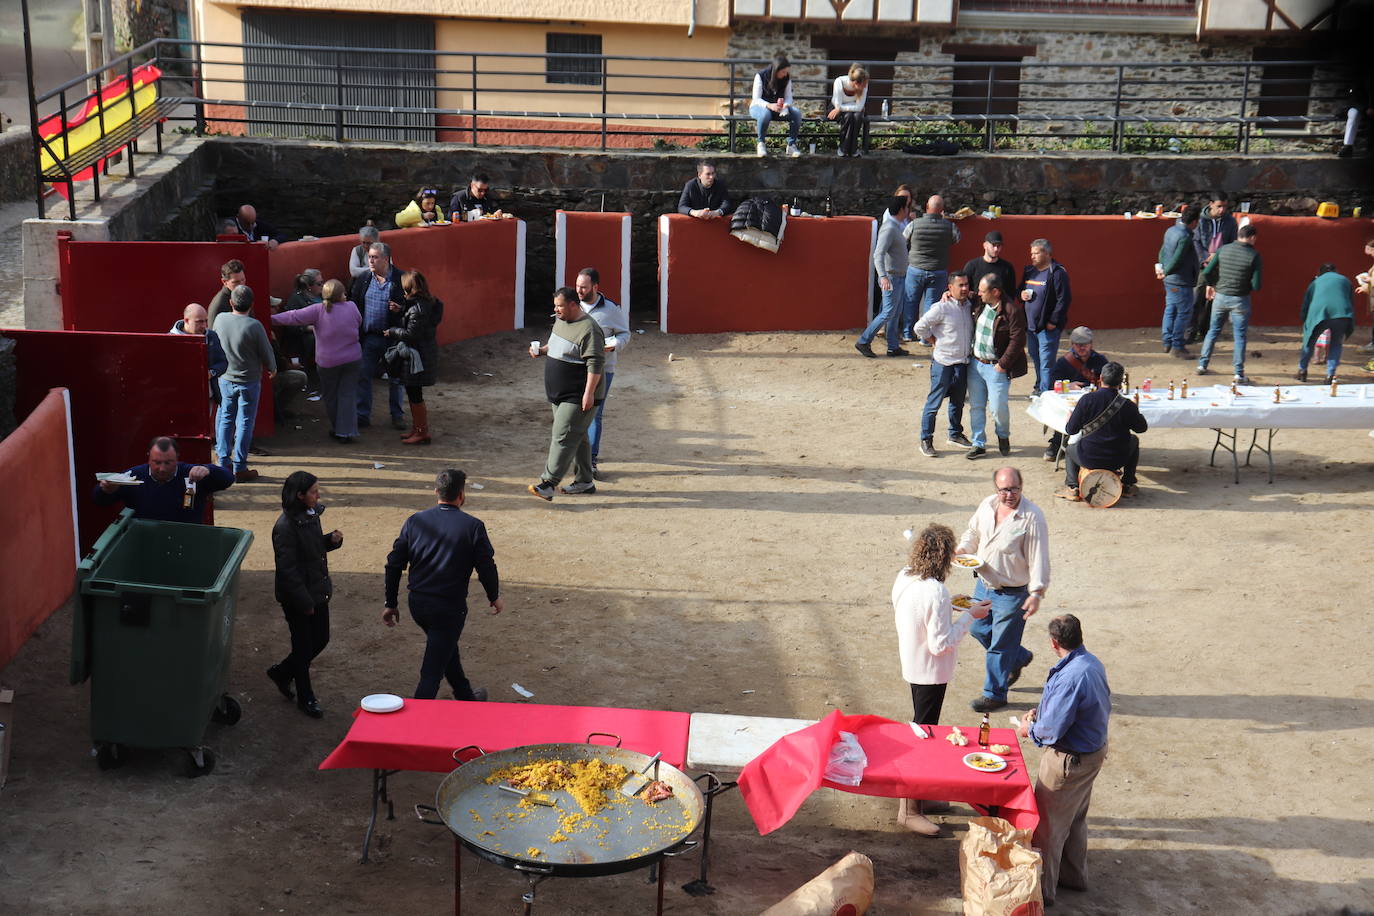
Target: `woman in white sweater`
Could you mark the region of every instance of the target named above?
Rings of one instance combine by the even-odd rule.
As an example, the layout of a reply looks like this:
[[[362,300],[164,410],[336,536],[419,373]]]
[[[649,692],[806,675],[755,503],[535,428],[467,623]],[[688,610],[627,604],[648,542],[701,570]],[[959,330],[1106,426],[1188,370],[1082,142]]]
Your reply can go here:
[[[907,566],[898,573],[892,591],[902,676],[910,684],[913,706],[913,722],[924,725],[938,724],[947,685],[953,674],[958,644],[968,632],[974,621],[988,617],[991,601],[974,602],[955,619],[951,620],[953,608],[951,595],[944,582],[951,568],[957,542],[953,531],[945,525],[931,524],[914,537]],[[934,803],[900,799],[898,823],[920,835],[939,836],[939,827],[921,813],[943,810]]]
[[[840,157],[863,156],[859,144],[860,135],[868,122],[865,114],[869,74],[863,67],[856,63],[850,66],[849,73],[835,78],[832,93],[832,107],[827,116],[829,120],[838,121],[840,131],[839,152]]]

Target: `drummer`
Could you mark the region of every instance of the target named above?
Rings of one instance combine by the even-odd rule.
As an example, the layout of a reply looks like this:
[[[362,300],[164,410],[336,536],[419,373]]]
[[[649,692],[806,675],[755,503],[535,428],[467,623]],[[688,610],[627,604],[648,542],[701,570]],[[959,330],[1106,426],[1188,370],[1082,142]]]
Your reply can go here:
[[[1054,495],[1070,501],[1081,501],[1078,485],[1080,468],[1101,469],[1121,472],[1123,498],[1135,497],[1138,492],[1136,472],[1139,460],[1139,439],[1131,433],[1143,433],[1149,428],[1137,405],[1119,392],[1125,370],[1119,362],[1108,362],[1102,369],[1099,388],[1079,399],[1066,425],[1068,435],[1083,434],[1079,440],[1070,444],[1067,451],[1065,486]]]
[[[172,437],[158,436],[150,444],[147,463],[127,469],[122,480],[101,480],[93,492],[94,501],[100,505],[122,504],[133,511],[136,519],[204,524],[213,493],[230,487],[234,482],[233,473],[225,468],[209,464],[192,464],[180,462],[177,443]],[[193,492],[188,500],[187,493],[193,486]]]

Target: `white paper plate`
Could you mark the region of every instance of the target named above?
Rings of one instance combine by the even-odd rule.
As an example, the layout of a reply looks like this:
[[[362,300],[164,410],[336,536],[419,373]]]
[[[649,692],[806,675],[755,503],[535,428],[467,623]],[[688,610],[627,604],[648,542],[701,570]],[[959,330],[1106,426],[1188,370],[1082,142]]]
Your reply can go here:
[[[981,568],[985,564],[977,556],[969,554],[959,554],[954,559],[954,566],[971,571]],[[968,561],[972,561],[971,565]]]
[[[999,772],[1007,767],[1006,759],[998,755],[985,751],[979,751],[963,756],[963,763],[970,768],[982,772]],[[997,764],[994,766],[987,764],[981,766],[975,765],[974,759],[981,759]]]
[[[384,693],[365,696],[360,703],[363,710],[375,713],[388,713],[400,710],[404,704],[403,698],[397,695]]]
[[[141,485],[142,481],[137,478],[123,472],[99,472],[96,475],[98,481],[114,483],[114,484],[132,486]]]

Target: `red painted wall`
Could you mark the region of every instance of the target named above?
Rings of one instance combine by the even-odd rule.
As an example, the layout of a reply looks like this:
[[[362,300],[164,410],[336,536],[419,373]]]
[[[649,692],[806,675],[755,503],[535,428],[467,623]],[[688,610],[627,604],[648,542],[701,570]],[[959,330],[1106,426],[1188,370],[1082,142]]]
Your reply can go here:
[[[587,267],[596,267],[600,276],[600,289],[603,295],[622,306],[628,304],[622,282],[623,268],[630,257],[630,252],[623,249],[622,238],[624,221],[628,214],[621,212],[610,213],[566,211],[559,210],[564,222],[564,233],[558,241],[564,248],[564,275],[556,280],[558,286],[573,286],[579,271]]]
[[[731,237],[728,220],[705,221],[674,214],[666,217],[668,230],[666,264],[660,235],[659,271],[666,277],[667,307],[662,329],[676,333],[709,333],[727,331],[780,331],[842,329],[861,326],[867,322],[869,292],[872,282],[871,251],[874,220],[868,217],[804,218],[789,219],[782,245],[775,255]]]
[[[437,335],[441,345],[522,326],[523,314],[517,319],[517,298],[523,291],[523,222],[513,219],[383,231],[380,238],[391,247],[394,263],[402,270],[416,269],[425,275],[432,293],[445,303],[445,314]],[[323,271],[326,279],[335,278],[351,284],[347,266],[350,252],[358,243],[356,235],[284,243],[271,253],[272,294],[284,298],[291,293],[296,275],[312,266]]]

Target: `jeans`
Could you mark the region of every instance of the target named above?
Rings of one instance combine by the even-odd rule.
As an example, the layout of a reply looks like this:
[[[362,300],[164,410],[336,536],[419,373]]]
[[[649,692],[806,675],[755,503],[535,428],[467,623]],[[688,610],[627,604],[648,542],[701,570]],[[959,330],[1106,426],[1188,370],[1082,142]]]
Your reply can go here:
[[[235,383],[221,376],[219,382],[221,397],[221,406],[218,416],[216,443],[216,450],[221,466],[235,472],[247,470],[247,454],[252,441],[261,384],[259,380],[248,384]]]
[[[887,276],[892,289],[882,291],[882,305],[878,314],[859,337],[858,342],[867,345],[871,344],[880,328],[886,327],[887,351],[892,352],[900,348],[901,323],[904,319],[906,307],[905,286],[903,275],[890,273]]]
[[[370,420],[373,398],[373,379],[380,376],[385,367],[382,361],[384,353],[389,345],[388,339],[378,334],[365,334],[361,342],[362,353],[357,392],[357,416],[359,420]],[[389,379],[389,409],[392,418],[403,418],[404,414],[402,403],[402,387],[399,379]]]
[[[604,399],[596,408],[595,413],[587,432],[587,436],[590,442],[591,452],[591,459],[594,465],[598,456],[602,430],[602,417],[607,401]],[[605,372],[605,397],[608,398],[614,376],[614,372]]]
[[[470,683],[462,667],[458,643],[464,627],[467,611],[464,601],[453,602],[435,597],[410,593],[409,608],[413,620],[426,633],[426,645],[421,664],[420,678],[414,693],[415,699],[434,699],[437,695],[441,679],[446,679],[452,688],[456,700],[474,700]]]
[[[1185,345],[1193,314],[1194,289],[1187,287],[1165,283],[1164,287],[1165,295],[1165,305],[1161,328],[1161,342],[1164,347],[1170,349],[1182,349]]]
[[[1137,481],[1137,472],[1140,450],[1139,439],[1134,435],[1128,435],[1129,442],[1126,460],[1120,469],[1122,485],[1135,485]],[[1077,442],[1069,444],[1066,452],[1065,467],[1065,486],[1077,489],[1081,464]],[[1096,469],[1117,471],[1117,467]]]
[[[329,607],[327,602],[315,607],[312,614],[289,610],[283,604],[283,612],[290,634],[291,652],[275,667],[294,678],[298,702],[304,704],[316,699],[310,680],[309,670],[311,663],[328,644],[330,635]]]
[[[592,453],[587,431],[596,413],[595,409],[582,411],[580,401],[551,404],[553,419],[549,453],[541,480],[556,486],[572,468],[575,483],[587,483],[592,481]]]
[[[1032,654],[1020,645],[1025,624],[1022,607],[1029,594],[1027,586],[992,589],[979,577],[973,596],[975,601],[989,599],[992,605],[989,617],[974,622],[969,632],[986,650],[986,672],[983,694],[997,700],[1006,701],[1009,680],[1013,670],[1029,663]]]
[[[759,142],[765,142],[769,127],[773,120],[780,116],[762,103],[752,103],[750,107],[750,114],[757,121],[757,138]],[[789,105],[785,117],[789,121],[788,140],[789,144],[795,146],[798,141],[802,118],[797,108]]]
[[[963,432],[962,421],[968,377],[968,363],[945,366],[932,359],[930,367],[930,389],[922,415],[921,428],[922,441],[933,438],[935,423],[941,401],[948,397],[949,403],[947,412],[950,438]]]
[[[914,337],[913,328],[916,321],[940,296],[947,286],[947,270],[926,270],[908,266],[905,283],[906,302],[903,326],[904,336],[909,339]]]
[[[1251,305],[1249,296],[1234,296],[1217,293],[1213,301],[1211,312],[1211,323],[1199,359],[1199,369],[1206,369],[1222,327],[1229,317],[1232,326],[1234,342],[1233,359],[1234,376],[1244,377],[1244,371],[1248,324],[1251,311]]]
[[[968,375],[967,397],[972,442],[975,447],[985,447],[987,441],[985,433],[986,415],[989,405],[993,409],[996,436],[1010,439],[1009,375],[998,370],[995,363],[983,363],[975,360],[970,363],[971,370]]]
[[[1316,343],[1323,331],[1330,330],[1330,339],[1328,344],[1326,365],[1328,376],[1334,376],[1339,366],[1345,334],[1351,327],[1351,319],[1345,318],[1323,320],[1316,325],[1300,351],[1299,369],[1303,371],[1307,370]]]
[[[1034,365],[1035,379],[1033,394],[1039,394],[1053,387],[1052,373],[1056,361],[1063,327],[1052,330],[1028,331],[1028,351]]]

